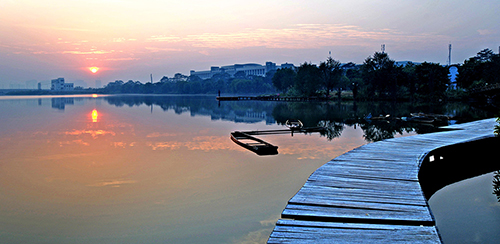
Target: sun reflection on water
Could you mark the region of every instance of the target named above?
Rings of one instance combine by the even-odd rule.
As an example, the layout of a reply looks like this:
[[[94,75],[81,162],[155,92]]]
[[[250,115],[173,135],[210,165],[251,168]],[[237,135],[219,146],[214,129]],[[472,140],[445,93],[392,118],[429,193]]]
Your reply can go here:
[[[97,122],[98,117],[98,113],[96,109],[94,109],[91,114],[92,118],[92,122],[95,122],[93,123]]]

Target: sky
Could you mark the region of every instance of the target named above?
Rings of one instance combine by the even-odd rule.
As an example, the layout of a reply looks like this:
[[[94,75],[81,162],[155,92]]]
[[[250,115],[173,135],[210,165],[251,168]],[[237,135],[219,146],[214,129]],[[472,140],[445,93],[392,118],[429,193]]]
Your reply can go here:
[[[62,77],[68,82],[75,82],[75,86],[95,87],[95,80],[101,80],[103,85],[116,80],[149,82],[151,74],[155,83],[165,76],[172,77],[176,73],[189,74],[190,70],[209,70],[211,66],[221,66],[239,63],[255,63],[264,64],[269,61],[281,64],[286,62],[298,65],[305,62],[318,64],[329,56],[343,63],[352,62],[360,64],[369,56],[380,50],[383,43],[391,59],[398,61],[431,62],[446,64],[448,59],[448,45],[452,44],[452,63],[461,63],[487,47],[498,53],[500,44],[500,0],[310,0],[306,1],[290,0],[255,0],[251,1],[229,0],[200,1],[196,0],[173,1],[153,0],[0,0],[0,89],[12,87],[11,83],[23,86],[35,80],[47,87],[51,79]],[[89,67],[100,67],[96,73],[90,72]]]

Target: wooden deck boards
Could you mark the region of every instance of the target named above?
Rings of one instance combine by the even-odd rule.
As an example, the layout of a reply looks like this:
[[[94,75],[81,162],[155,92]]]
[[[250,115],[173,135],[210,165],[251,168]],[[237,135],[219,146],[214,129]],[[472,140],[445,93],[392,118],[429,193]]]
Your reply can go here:
[[[267,243],[431,243],[441,243],[435,222],[419,183],[418,174],[423,160],[432,151],[441,147],[493,137],[494,118],[448,127],[449,131],[391,139],[362,146],[335,158],[315,171],[300,190],[289,201],[282,213],[282,218],[278,221],[274,230],[269,238]]]
[[[366,224],[327,222],[286,220],[279,220],[276,227],[271,235],[268,243],[327,243],[440,243],[439,239],[434,238],[439,235],[435,226],[417,226],[370,224]]]

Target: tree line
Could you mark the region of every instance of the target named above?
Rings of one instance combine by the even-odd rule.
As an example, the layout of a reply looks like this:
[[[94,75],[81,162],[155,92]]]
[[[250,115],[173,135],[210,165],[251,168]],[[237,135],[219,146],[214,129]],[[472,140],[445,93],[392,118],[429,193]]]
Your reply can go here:
[[[265,76],[248,76],[241,71],[232,76],[226,73],[219,73],[209,79],[203,80],[197,76],[191,76],[173,81],[164,76],[160,82],[155,83],[149,82],[144,84],[138,81],[132,81],[124,82],[120,80],[110,83],[102,90],[106,93],[181,94],[215,94],[219,92],[238,94],[261,94],[278,93],[289,96],[323,96],[341,98],[343,91],[351,91],[353,99],[368,100],[438,100],[454,98],[458,99],[466,97],[468,90],[496,83],[500,83],[500,79],[497,73],[500,68],[500,56],[489,49],[484,49],[458,66],[457,87],[452,87],[449,77],[449,67],[436,63],[425,62],[420,64],[415,64],[410,62],[405,65],[399,65],[384,52],[377,52],[365,59],[362,65],[357,65],[350,63],[342,65],[339,61],[329,57],[318,65],[306,62],[295,68],[286,68],[268,72]]]
[[[197,76],[191,76],[172,81],[164,76],[159,82],[153,83],[149,82],[144,84],[139,81],[130,80],[126,82],[119,80],[112,82],[105,86],[104,91],[107,93],[130,93],[153,94],[215,94],[221,91],[225,93],[242,94],[256,94],[273,93],[276,91],[272,84],[271,79],[275,72],[268,72],[265,77],[248,75],[241,71],[236,73],[233,77],[226,73],[215,74],[212,78],[203,80]]]
[[[286,69],[278,70],[272,79],[275,87],[282,93],[294,96],[313,96],[330,95],[330,91],[336,91],[336,95],[340,98],[342,91],[350,90],[355,99],[370,100],[411,100],[415,99],[422,100],[458,99],[467,97],[467,90],[500,82],[497,72],[500,68],[500,56],[489,49],[483,49],[477,55],[468,59],[463,64],[458,66],[458,75],[456,79],[456,87],[451,86],[449,74],[449,67],[436,63],[427,63],[415,64],[410,62],[405,65],[397,65],[395,61],[389,58],[389,54],[382,52],[375,52],[373,56],[367,57],[362,65],[356,67],[352,64],[342,66],[339,61],[329,58],[318,66],[306,62],[295,69]]]

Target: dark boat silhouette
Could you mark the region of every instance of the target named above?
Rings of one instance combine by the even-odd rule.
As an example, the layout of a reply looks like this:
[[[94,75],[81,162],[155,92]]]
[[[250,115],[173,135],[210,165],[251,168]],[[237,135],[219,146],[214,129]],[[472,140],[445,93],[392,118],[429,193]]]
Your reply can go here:
[[[277,155],[278,153],[278,146],[275,146],[262,140],[240,131],[234,131],[236,132],[231,132],[231,139],[237,144],[259,155]]]

